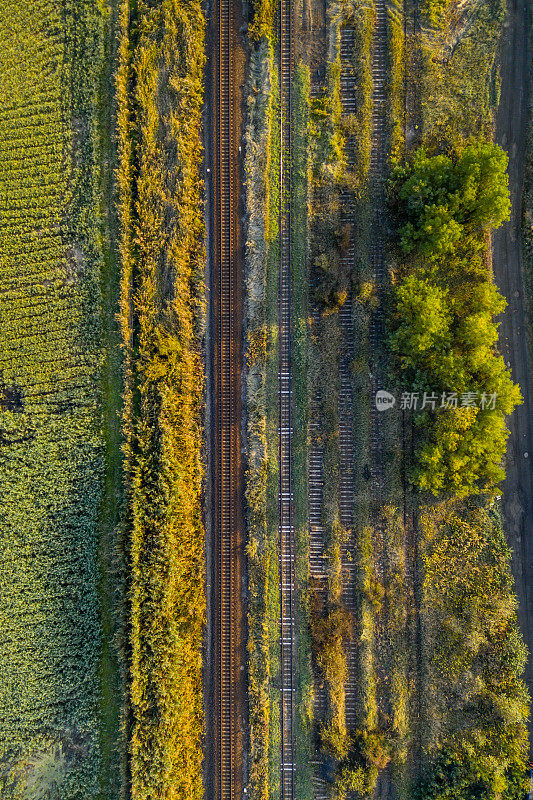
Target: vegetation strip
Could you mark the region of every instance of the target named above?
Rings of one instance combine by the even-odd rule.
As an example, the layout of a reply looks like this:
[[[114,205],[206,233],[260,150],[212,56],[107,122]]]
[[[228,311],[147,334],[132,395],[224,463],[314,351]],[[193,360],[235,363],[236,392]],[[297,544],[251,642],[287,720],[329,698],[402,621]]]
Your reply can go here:
[[[169,0],[151,4],[140,2],[133,8],[124,0],[121,11],[121,58],[118,79],[120,155],[119,185],[122,234],[122,275],[121,320],[125,357],[125,398],[124,427],[128,508],[127,533],[129,544],[130,616],[131,795],[133,799],[203,797],[202,768],[203,701],[202,696],[202,647],[205,612],[204,545],[200,501],[202,471],[200,414],[203,386],[200,345],[204,321],[204,231],[199,170],[202,153],[200,135],[204,57],[204,25],[200,4]]]
[[[279,607],[277,527],[270,497],[275,479],[276,443],[276,415],[274,382],[277,371],[277,361],[275,357],[277,278],[276,270],[277,234],[275,224],[275,208],[278,184],[272,155],[277,133],[274,110],[277,88],[272,45],[268,36],[262,35],[258,40],[251,55],[247,122],[245,134],[245,168],[247,195],[246,287],[247,291],[246,326],[247,473],[246,488],[248,535],[247,549],[249,577],[248,588],[250,748],[250,792],[252,800],[266,800],[279,782],[279,755],[276,750],[279,739],[279,705],[270,685],[279,672],[279,632],[277,624]],[[259,25],[258,10],[254,22]]]
[[[428,157],[423,150],[416,151],[410,165],[398,167],[393,176],[396,213],[401,225],[398,232],[404,263],[394,290],[395,319],[390,348],[398,355],[402,377],[422,399],[420,413],[414,413],[414,420],[419,428],[419,448],[415,479],[421,489],[460,496],[491,489],[504,475],[501,464],[506,442],[505,416],[511,413],[520,398],[519,389],[512,382],[501,356],[494,351],[498,330],[493,320],[505,307],[505,301],[494,286],[487,263],[486,248],[488,228],[499,226],[509,213],[508,182],[506,173],[507,157],[496,145],[482,142],[464,147],[451,157],[440,155]]]
[[[528,700],[523,682],[524,648],[516,623],[516,604],[510,572],[510,556],[493,496],[503,475],[501,464],[507,435],[505,417],[521,398],[495,346],[497,335],[495,317],[506,305],[493,283],[489,247],[489,229],[500,224],[508,215],[507,156],[491,142],[498,81],[495,51],[503,19],[501,3],[487,0],[475,7],[467,5],[458,19],[454,3],[425,3],[407,45],[407,158],[398,151],[391,184],[395,245],[393,256],[395,283],[391,295],[390,348],[396,360],[398,398],[403,390],[441,393],[435,412],[411,408],[405,411],[413,447],[406,455],[413,487],[408,496],[414,509],[414,613],[411,642],[417,642],[417,686],[409,706],[410,749],[401,782],[402,796],[426,798],[463,798],[479,792],[482,796],[520,798],[526,791],[526,759]],[[429,312],[417,330],[417,307],[421,301]],[[505,654],[496,668],[495,651]]]

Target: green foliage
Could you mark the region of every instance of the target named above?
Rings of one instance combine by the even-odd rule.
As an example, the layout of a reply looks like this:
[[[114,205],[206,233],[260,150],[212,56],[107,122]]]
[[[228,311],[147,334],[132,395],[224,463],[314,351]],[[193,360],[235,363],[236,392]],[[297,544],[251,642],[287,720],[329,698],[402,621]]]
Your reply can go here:
[[[445,0],[424,0],[410,66],[410,101],[416,130],[408,131],[427,148],[413,156],[422,169],[417,177],[410,164],[403,176],[412,183],[396,207],[405,247],[393,299],[404,305],[394,324],[393,341],[407,380],[404,389],[438,393],[454,391],[460,393],[495,388],[503,404],[490,412],[462,409],[419,415],[417,481],[435,493],[470,494],[501,478],[500,457],[506,447],[504,417],[520,397],[496,351],[497,325],[494,320],[506,304],[491,281],[488,228],[507,218],[506,156],[486,141],[492,137],[499,82],[497,53],[505,10],[503,0],[485,0],[470,4],[450,3]],[[423,588],[419,601],[421,660],[417,708],[422,774],[418,787],[409,786],[405,795],[419,800],[491,798],[523,800],[525,789],[527,697],[521,677],[526,656],[517,624],[509,555],[498,516],[479,507],[480,497],[468,502],[441,500],[422,514],[416,531]],[[401,288],[409,276],[414,276],[410,287]]]
[[[523,800],[529,789],[529,774],[525,767],[526,760],[524,751],[517,753],[513,761],[510,761],[504,770],[495,770],[481,748],[469,747],[466,751],[449,744],[439,755],[425,782],[419,787],[415,796],[417,800]],[[505,738],[505,731],[501,728],[494,733]]]
[[[431,26],[437,27],[443,23],[445,15],[452,4],[451,0],[423,0],[422,7],[422,12]]]
[[[355,733],[349,740],[349,752],[340,765],[335,788],[337,796],[345,796],[345,792],[353,792],[357,798],[363,798],[373,794],[376,785],[379,773],[390,761],[391,753],[385,735],[377,730],[362,730]]]
[[[422,358],[429,358],[431,367],[438,368],[439,357],[449,346],[451,338],[450,326],[453,320],[446,290],[415,274],[410,274],[398,286],[396,293],[396,310],[400,323],[390,339],[392,351],[401,353],[402,367],[417,369]]]
[[[437,410],[416,415],[416,421],[425,432],[419,442],[415,479],[419,487],[432,492],[465,496],[480,490],[488,490],[504,477],[501,463],[507,436],[505,418],[522,399],[496,349],[497,327],[493,319],[505,309],[505,301],[492,282],[485,256],[487,231],[507,218],[509,211],[508,180],[505,172],[507,157],[499,147],[490,143],[480,142],[465,147],[455,156],[428,156],[423,149],[418,150],[410,165],[396,167],[393,179],[395,211],[400,224],[398,234],[402,251],[409,256],[408,267],[395,286],[393,328],[389,341],[400,367],[416,391],[433,395],[437,402]],[[456,395],[455,407],[443,408],[443,397],[451,393]],[[475,406],[462,406],[465,393],[475,395]]]
[[[276,10],[278,6],[276,0],[253,0],[252,4],[253,12],[252,22],[249,28],[249,35],[252,40],[258,41],[262,38],[271,39],[273,32],[273,27]]]
[[[337,741],[336,756],[340,758],[343,748],[342,741],[346,734],[344,715],[344,687],[347,677],[345,646],[351,635],[351,623],[350,616],[339,601],[333,602],[328,607],[320,612],[318,608],[312,606],[312,641],[317,664],[321,678],[325,681],[328,691],[329,715],[322,734],[323,743],[329,740],[331,748],[334,737]],[[326,730],[331,731],[327,735]]]
[[[481,141],[467,146],[454,158],[442,155],[429,157],[423,148],[418,149],[409,165],[397,167],[391,179],[400,186],[398,194],[399,217],[406,220],[399,230],[402,249],[407,254],[415,252],[432,261],[456,250],[461,239],[469,238],[468,244],[470,248],[483,248],[483,239],[476,235],[485,227],[497,228],[509,217],[510,205],[507,173],[508,155],[496,144]]]
[[[204,59],[204,22],[200,4],[172,0],[138,5],[136,30],[131,29],[129,3],[124,0],[121,13],[121,57],[119,77],[120,207],[122,230],[122,283],[121,318],[125,357],[125,393],[124,428],[130,539],[131,753],[131,795],[133,800],[168,799],[180,796],[198,800],[203,796],[202,767],[203,704],[202,687],[202,647],[205,616],[204,543],[200,503],[202,471],[200,415],[203,384],[200,348],[203,308],[204,228],[199,169],[203,151],[200,137]]]
[[[0,492],[3,500],[0,521],[0,618],[3,632],[0,650],[0,748],[2,797],[36,797],[59,792],[62,800],[97,798],[100,763],[97,714],[100,635],[97,589],[97,520],[101,496],[102,454],[98,389],[100,362],[100,254],[97,231],[96,94],[102,61],[102,20],[99,2],[30,3],[0,1],[0,241]],[[61,752],[56,771],[51,766],[54,752]]]

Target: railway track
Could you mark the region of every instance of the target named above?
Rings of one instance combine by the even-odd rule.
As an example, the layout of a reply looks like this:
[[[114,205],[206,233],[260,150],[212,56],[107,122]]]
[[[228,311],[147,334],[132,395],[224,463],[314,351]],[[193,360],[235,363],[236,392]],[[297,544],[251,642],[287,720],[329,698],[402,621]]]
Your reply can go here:
[[[354,487],[353,399],[350,365],[354,353],[352,310],[352,295],[350,290],[347,300],[339,311],[339,325],[341,337],[340,388],[338,403],[339,425],[339,494],[338,499],[341,525],[352,534],[354,518]],[[308,482],[309,490],[309,542],[310,574],[315,595],[321,603],[327,601],[328,560],[325,550],[325,538],[322,520],[323,484],[323,446],[320,442],[320,396],[317,392],[311,404],[309,430],[310,437]],[[343,114],[356,113],[356,101],[353,59],[355,32],[350,26],[341,29],[340,53],[341,59],[340,89]],[[343,606],[355,617],[356,609],[356,563],[352,555],[354,542],[351,534],[349,540],[341,545],[341,555],[343,576],[342,597]],[[347,646],[347,658],[348,678],[345,687],[345,714],[347,730],[352,731],[356,729],[357,685],[356,641],[354,637]],[[313,763],[314,800],[325,800],[330,793],[322,772],[323,762],[319,759]],[[314,684],[314,716],[316,721],[325,721],[327,713],[327,695],[324,684]],[[354,207],[353,195],[348,191],[341,193],[342,224],[353,223]],[[352,236],[342,256],[342,266],[347,274],[353,274],[355,267],[355,244]],[[348,166],[354,165],[355,157],[353,145],[348,140],[346,148]],[[320,314],[316,308],[313,314],[313,328],[319,330]],[[315,97],[319,93],[316,86]]]
[[[239,195],[238,146],[240,134],[236,112],[238,100],[235,96],[235,21],[233,0],[216,0],[214,19],[217,42],[213,58],[214,120],[213,155],[213,241],[215,254],[213,284],[214,325],[215,339],[214,352],[215,418],[214,470],[215,525],[214,538],[214,602],[213,617],[215,632],[215,718],[213,735],[214,795],[217,800],[241,800],[243,789],[241,725],[239,718],[242,713],[242,610],[240,606],[240,588],[242,572],[242,555],[240,551],[243,536],[240,419],[241,414],[240,345],[242,330],[242,273],[238,255],[239,243],[238,199]]]
[[[341,550],[341,559],[343,571],[342,603],[354,620],[357,612],[356,602],[357,594],[357,571],[356,562],[352,554],[355,553],[354,529],[354,503],[355,499],[354,468],[353,406],[354,400],[350,370],[350,363],[354,355],[354,331],[352,315],[352,294],[351,289],[346,301],[339,313],[339,324],[341,333],[342,351],[340,371],[339,424],[340,477],[340,495],[339,500],[340,522],[349,535]],[[341,31],[340,53],[341,61],[341,101],[343,114],[348,115],[356,112],[356,91],[353,62],[355,32],[353,27],[344,27]],[[357,726],[357,648],[356,637],[352,637],[346,646],[347,678],[345,686],[345,719],[348,732],[353,732]],[[353,224],[355,211],[353,195],[347,191],[341,196],[343,224]],[[352,233],[347,247],[342,256],[343,266],[347,274],[355,274],[355,241]],[[355,153],[352,141],[348,139],[345,149],[348,166],[355,166]]]
[[[308,464],[308,514],[309,536],[309,571],[313,592],[321,604],[327,599],[328,560],[325,551],[325,539],[322,521],[323,491],[323,468],[324,448],[320,441],[320,394],[317,392],[310,405],[309,424],[309,434],[310,440]],[[313,691],[313,717],[319,723],[325,721],[327,709],[327,698],[325,685],[315,680]],[[320,772],[322,762],[319,758],[313,762],[313,800],[327,800],[327,785]],[[313,316],[313,326],[316,331],[319,324],[319,313],[315,310]]]
[[[309,575],[312,592],[319,605],[326,603],[327,597],[328,561],[322,516],[323,504],[324,470],[324,447],[321,441],[321,394],[318,388],[310,401],[308,431],[309,440],[308,459],[308,524],[309,546]],[[327,709],[327,694],[324,682],[319,682],[316,674],[313,683],[313,715],[315,723],[319,724],[326,721]],[[312,768],[313,796],[312,800],[328,800],[328,785],[322,774],[323,760],[318,753],[311,763]],[[312,302],[312,294],[310,293],[312,328],[316,335],[320,328],[320,312]],[[316,75],[310,86],[310,97],[315,100],[322,95],[322,81]]]
[[[370,259],[375,288],[379,302],[378,306],[372,317],[370,328],[370,347],[372,353],[376,353],[383,342],[384,330],[383,307],[383,292],[386,278],[384,225],[385,193],[385,181],[387,157],[386,93],[387,51],[387,19],[386,0],[374,0],[375,10],[375,21],[373,41],[372,78],[373,85],[372,94],[373,109],[372,113],[371,148],[369,174],[369,182],[373,214]],[[376,390],[383,388],[379,365],[376,363],[372,369],[371,394],[371,454],[373,483],[378,502],[384,487],[384,446],[378,412],[374,401]]]
[[[291,91],[293,56],[292,0],[281,0],[279,15],[280,133],[281,142],[279,170],[280,192],[279,236],[280,246],[279,281],[279,529],[280,621],[280,729],[281,733],[280,766],[281,800],[294,800],[295,792],[294,733],[295,683],[294,678],[295,656],[295,570],[292,475],[292,402],[291,369],[291,123],[292,116]]]
[[[381,579],[387,575],[390,567],[390,545],[386,538],[382,509],[386,500],[390,498],[390,481],[385,468],[385,460],[389,445],[385,438],[383,419],[375,404],[376,392],[384,387],[385,370],[381,358],[384,344],[385,326],[383,309],[387,275],[385,240],[385,220],[386,204],[385,183],[389,150],[389,134],[387,122],[387,0],[374,0],[375,14],[372,54],[372,105],[371,149],[369,173],[369,188],[372,210],[370,260],[375,291],[378,302],[371,319],[369,334],[370,350],[375,356],[371,364],[370,420],[370,462],[372,483],[371,514],[374,542],[374,564]],[[392,718],[390,687],[390,671],[391,657],[387,614],[383,613],[375,618],[374,642],[376,681],[378,685],[377,700],[381,715],[387,720]],[[376,797],[390,797],[394,795],[390,762],[379,774],[375,792]]]
[[[382,298],[386,272],[383,222],[385,203],[384,183],[387,157],[386,106],[387,26],[386,0],[374,0],[375,22],[373,35],[371,152],[368,179],[373,216],[371,233],[370,262],[378,298]],[[347,611],[355,617],[357,610],[357,566],[351,554],[355,552],[354,527],[355,487],[353,469],[355,459],[352,414],[354,399],[349,366],[354,354],[354,334],[352,312],[352,297],[351,292],[339,314],[343,351],[340,369],[339,426],[340,471],[341,479],[339,500],[341,524],[350,534],[341,550],[343,573],[343,604]],[[377,362],[372,368],[370,430],[370,451],[374,500],[377,508],[381,503],[384,486],[384,442],[377,411],[374,402],[375,393],[381,386],[381,371]],[[340,86],[343,115],[356,113],[356,89],[353,60],[355,32],[351,26],[341,29],[340,51],[341,63]],[[355,637],[348,643],[346,652],[348,677],[345,686],[345,719],[348,732],[354,732],[358,723],[357,709],[359,690],[358,684],[357,643]],[[369,334],[371,353],[375,353],[382,343],[384,328],[381,301],[372,318]],[[346,190],[341,198],[343,223],[353,223],[355,211],[353,195]],[[355,268],[355,242],[352,235],[342,258],[347,273],[352,275]],[[355,166],[355,149],[353,143],[349,138],[344,146],[348,165]]]

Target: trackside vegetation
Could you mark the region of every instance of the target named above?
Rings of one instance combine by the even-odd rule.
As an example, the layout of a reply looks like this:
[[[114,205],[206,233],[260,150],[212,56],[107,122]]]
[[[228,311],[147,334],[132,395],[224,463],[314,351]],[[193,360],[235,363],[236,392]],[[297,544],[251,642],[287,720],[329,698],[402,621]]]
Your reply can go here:
[[[398,360],[403,380],[423,397],[433,396],[435,409],[430,405],[416,415],[418,450],[414,479],[419,488],[438,494],[465,496],[481,491],[489,491],[505,476],[501,464],[508,434],[504,420],[522,398],[496,348],[497,334],[496,316],[504,310],[505,302],[492,281],[486,251],[487,237],[491,228],[498,227],[509,215],[508,179],[506,174],[507,156],[498,146],[487,141],[467,145],[451,156],[439,155],[428,157],[423,149],[416,151],[409,165],[397,167],[392,176],[393,201],[399,225],[398,234],[403,263],[394,291],[395,309],[390,345]]]
[[[248,535],[248,597],[249,659],[248,666],[250,745],[250,791],[252,800],[267,800],[271,795],[271,789],[279,783],[279,715],[279,700],[271,684],[279,672],[279,565],[276,512],[276,436],[277,314],[277,281],[278,245],[277,207],[278,184],[275,152],[280,133],[276,124],[277,81],[272,43],[266,34],[260,37],[251,54],[245,138],[245,160],[247,227],[246,250],[246,356],[245,375],[247,410],[247,458],[246,491]]]
[[[205,612],[204,540],[200,509],[202,468],[200,415],[203,385],[200,345],[204,321],[204,228],[199,169],[202,153],[200,134],[204,56],[204,22],[200,3],[177,0],[132,4],[125,0],[121,6],[120,68],[118,76],[120,164],[119,169],[122,274],[121,295],[121,321],[125,361],[124,431],[126,486],[129,513],[125,523],[129,573],[130,759],[132,800],[147,800],[185,797],[196,800],[203,798],[201,741],[203,732],[202,647]]]
[[[99,2],[36,2],[0,2],[0,397],[0,587],[0,764],[0,795],[6,798],[60,797],[65,800],[87,800],[99,797],[100,755],[98,737],[100,631],[97,590],[97,528],[103,465],[99,387],[101,356],[100,283],[101,256],[97,225],[98,194],[96,93],[102,62],[102,16]]]
[[[458,144],[463,138],[491,139],[493,131],[493,113],[499,101],[500,81],[497,54],[505,13],[505,3],[501,0],[482,0],[478,3],[470,2],[463,5],[453,0],[424,0],[419,9],[419,23],[417,35],[408,44],[413,50],[409,81],[415,90],[409,102],[415,112],[409,123],[417,127],[409,132],[409,136],[431,148],[439,148]]]
[[[324,718],[315,720],[315,734],[317,753],[322,760],[336,763],[346,755],[349,745],[345,717],[345,685],[347,678],[346,643],[351,635],[351,621],[342,601],[342,576],[341,547],[347,535],[340,521],[339,495],[340,481],[339,419],[340,365],[342,346],[338,312],[348,299],[352,278],[341,259],[341,249],[350,233],[342,226],[340,189],[346,174],[345,139],[341,126],[339,30],[342,18],[336,6],[337,16],[328,31],[334,57],[327,62],[325,85],[311,105],[311,197],[309,255],[313,310],[312,355],[315,365],[312,375],[312,388],[318,399],[319,421],[319,439],[322,452],[323,484],[321,518],[327,576],[323,586],[312,587],[310,624],[311,638],[315,667],[315,685],[323,684],[326,702]],[[358,122],[364,130],[364,114],[360,114]]]
[[[520,799],[526,795],[529,782],[526,769],[529,699],[521,677],[527,654],[516,620],[516,601],[510,569],[510,555],[498,513],[475,502],[448,501],[424,508],[420,520],[420,549],[423,586],[420,613],[426,668],[423,689],[423,741],[425,761],[415,798],[462,800],[472,797]]]
[[[247,461],[246,490],[248,533],[249,644],[250,796],[255,800],[280,796],[279,622],[279,434],[278,375],[279,365],[279,147],[279,76],[275,55],[274,4],[256,3],[249,33],[252,40],[245,137],[246,221],[246,358],[245,379],[247,403]],[[310,733],[312,690],[308,621],[309,610],[308,579],[307,486],[305,477],[307,470],[307,387],[308,329],[307,226],[309,106],[309,72],[300,62],[296,67],[293,80],[292,198],[292,312],[294,412],[293,468],[300,477],[294,486],[294,522],[295,526],[298,640],[295,701],[295,757],[298,764],[295,785],[296,800],[305,800],[313,792],[310,780]]]

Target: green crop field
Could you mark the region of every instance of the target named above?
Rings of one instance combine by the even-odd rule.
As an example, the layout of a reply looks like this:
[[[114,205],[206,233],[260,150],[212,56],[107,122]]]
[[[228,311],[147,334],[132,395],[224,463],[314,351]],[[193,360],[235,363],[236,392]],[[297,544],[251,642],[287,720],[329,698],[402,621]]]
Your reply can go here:
[[[1,629],[0,662],[0,793],[2,797],[94,798],[99,793],[98,692],[99,626],[96,591],[96,526],[101,490],[102,453],[98,390],[100,353],[99,256],[95,217],[94,89],[101,49],[101,19],[98,3],[86,2],[75,14],[73,3],[2,1],[0,5],[0,409],[0,625]]]

